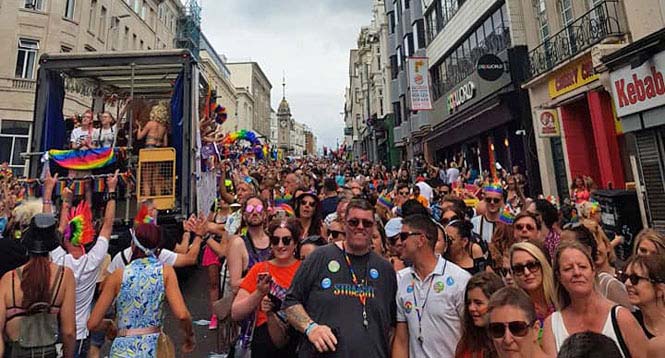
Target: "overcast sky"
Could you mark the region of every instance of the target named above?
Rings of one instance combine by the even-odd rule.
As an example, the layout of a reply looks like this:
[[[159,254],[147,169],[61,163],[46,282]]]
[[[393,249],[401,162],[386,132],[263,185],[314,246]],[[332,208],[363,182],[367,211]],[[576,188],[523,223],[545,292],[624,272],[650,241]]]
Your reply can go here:
[[[282,73],[285,72],[287,85],[286,96],[295,119],[310,126],[318,139],[318,146],[334,147],[338,138],[343,141],[343,123],[344,91],[348,84],[349,49],[355,48],[360,27],[370,24],[372,0],[203,0],[202,29],[218,53],[226,55],[231,60],[252,60],[259,64],[273,86],[271,96],[272,107],[276,110],[282,97]]]

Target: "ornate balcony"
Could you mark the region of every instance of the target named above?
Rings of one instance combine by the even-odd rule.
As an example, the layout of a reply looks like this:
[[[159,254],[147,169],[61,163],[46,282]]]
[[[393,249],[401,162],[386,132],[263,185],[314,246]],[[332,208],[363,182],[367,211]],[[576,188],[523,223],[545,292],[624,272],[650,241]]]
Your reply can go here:
[[[624,35],[625,29],[622,20],[621,5],[618,0],[607,0],[600,3],[557,33],[551,36],[529,53],[529,69],[530,79],[550,70],[556,66],[606,39]]]

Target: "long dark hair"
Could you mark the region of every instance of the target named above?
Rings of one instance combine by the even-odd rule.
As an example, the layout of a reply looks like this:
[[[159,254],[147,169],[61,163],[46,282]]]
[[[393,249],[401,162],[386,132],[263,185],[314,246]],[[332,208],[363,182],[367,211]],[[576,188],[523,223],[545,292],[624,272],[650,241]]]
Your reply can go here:
[[[485,329],[475,326],[468,309],[469,291],[475,288],[480,288],[485,296],[489,299],[493,293],[505,286],[504,282],[498,275],[492,272],[482,272],[475,275],[468,281],[465,293],[465,302],[463,322],[462,335],[456,349],[455,357],[462,357],[467,352],[491,352],[493,347]]]
[[[309,197],[313,198],[315,202],[314,213],[313,213],[310,225],[306,234],[306,236],[310,236],[321,235],[322,217],[322,212],[319,199],[313,194],[307,193],[303,193],[298,196],[295,201],[295,205],[294,209],[296,217],[300,219],[300,210],[302,201],[305,197]]]
[[[23,293],[22,306],[27,307],[37,302],[50,302],[51,298],[51,292],[50,288],[51,278],[50,261],[49,254],[38,254],[30,253],[30,258],[23,270],[20,287]]]

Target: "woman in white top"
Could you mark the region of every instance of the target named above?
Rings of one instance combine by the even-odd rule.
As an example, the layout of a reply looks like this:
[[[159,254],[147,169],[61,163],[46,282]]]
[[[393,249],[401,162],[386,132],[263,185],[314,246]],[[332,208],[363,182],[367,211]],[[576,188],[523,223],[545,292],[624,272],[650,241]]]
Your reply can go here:
[[[106,111],[101,114],[101,128],[98,128],[93,131],[92,140],[94,146],[98,148],[104,148],[113,147],[116,133],[115,120],[110,112]]]
[[[647,340],[638,323],[628,310],[616,305],[597,292],[594,285],[597,272],[589,248],[576,241],[565,240],[561,242],[557,250],[554,261],[555,282],[557,294],[558,311],[552,314],[545,322],[543,338],[543,349],[550,356],[556,356],[561,346],[567,337],[578,332],[590,331],[603,334],[611,338],[621,350],[623,357],[642,357],[646,355]]]

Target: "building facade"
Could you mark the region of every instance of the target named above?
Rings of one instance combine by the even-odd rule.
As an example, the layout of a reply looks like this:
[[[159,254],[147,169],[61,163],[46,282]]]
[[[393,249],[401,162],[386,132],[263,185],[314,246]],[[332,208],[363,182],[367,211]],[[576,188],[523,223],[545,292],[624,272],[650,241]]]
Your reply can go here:
[[[524,88],[528,88],[534,123],[544,195],[558,195],[562,198],[568,197],[570,187],[576,177],[585,176],[591,177],[599,189],[623,188],[626,181],[632,180],[625,139],[614,112],[609,86],[609,75],[606,67],[602,65],[601,57],[623,46],[629,41],[629,37],[623,1],[604,0],[571,1],[539,0],[522,0],[526,40],[529,46],[529,66]]]
[[[306,155],[315,156],[317,155],[317,139],[311,129],[306,126],[304,135],[305,137],[305,153]]]
[[[226,133],[237,130],[239,126],[238,119],[238,95],[235,87],[230,79],[231,74],[226,64],[226,59],[223,55],[219,55],[204,35],[201,36],[200,54],[201,64],[200,68],[216,98],[216,102],[226,108],[227,120],[223,123],[222,128],[223,132]]]
[[[514,1],[494,0],[464,1],[452,0],[433,0],[425,8],[427,52],[432,91],[433,107],[429,123],[421,123],[420,129],[425,131],[425,147],[428,161],[447,166],[454,162],[471,170],[472,176],[485,172],[494,177],[502,169],[509,171],[514,167],[519,167],[529,180],[528,187],[531,192],[538,193],[540,188],[535,146],[533,142],[532,127],[528,95],[521,87],[527,62],[527,52],[520,4]]]
[[[226,64],[231,72],[231,81],[241,93],[243,88],[246,95],[251,96],[252,100],[246,102],[252,102],[252,113],[251,118],[243,119],[239,119],[240,122],[251,124],[247,127],[239,128],[244,129],[252,130],[264,138],[270,137],[270,115],[271,105],[270,98],[272,86],[267,77],[256,62],[237,62]]]
[[[390,72],[390,81],[389,100],[392,114],[393,136],[395,151],[401,162],[405,161],[424,154],[423,138],[430,128],[430,113],[426,111],[412,111],[411,94],[408,83],[407,62],[409,57],[422,57],[426,56],[424,8],[428,1],[394,0],[385,0],[384,6],[387,18],[387,32],[388,60]]]
[[[146,50],[172,48],[176,34],[176,23],[183,10],[180,1],[134,0],[93,0],[87,1],[65,0],[4,1],[0,11],[0,45],[8,51],[0,62],[0,162],[7,161],[17,173],[22,174],[26,166],[18,154],[26,151],[32,126],[35,88],[38,58],[45,53],[100,51],[129,50]],[[72,114],[91,104],[68,96],[64,114]]]

